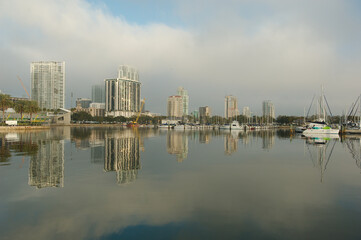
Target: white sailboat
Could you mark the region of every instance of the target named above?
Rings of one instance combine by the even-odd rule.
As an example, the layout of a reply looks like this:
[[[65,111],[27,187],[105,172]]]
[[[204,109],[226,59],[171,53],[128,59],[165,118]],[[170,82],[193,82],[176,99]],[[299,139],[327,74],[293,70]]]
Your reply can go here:
[[[308,136],[306,135],[323,134],[337,134],[339,133],[339,129],[335,129],[331,128],[331,126],[326,123],[326,112],[324,100],[323,89],[322,87],[322,92],[320,98],[318,102],[317,115],[317,119],[311,122],[307,125],[307,129],[303,131],[303,135]]]

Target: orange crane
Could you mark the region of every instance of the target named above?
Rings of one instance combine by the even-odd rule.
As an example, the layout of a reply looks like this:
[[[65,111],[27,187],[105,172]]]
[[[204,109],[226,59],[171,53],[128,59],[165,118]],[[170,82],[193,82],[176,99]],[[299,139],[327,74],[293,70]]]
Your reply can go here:
[[[17,77],[19,80],[26,93],[28,96],[28,97],[30,101],[30,96],[23,83],[20,77],[18,75]]]
[[[139,118],[141,114],[141,112],[145,102],[145,98],[140,102],[142,102],[141,104],[140,111],[139,109],[138,115],[135,121],[131,122],[132,123],[127,124],[127,127],[137,127],[139,126],[138,123]]]

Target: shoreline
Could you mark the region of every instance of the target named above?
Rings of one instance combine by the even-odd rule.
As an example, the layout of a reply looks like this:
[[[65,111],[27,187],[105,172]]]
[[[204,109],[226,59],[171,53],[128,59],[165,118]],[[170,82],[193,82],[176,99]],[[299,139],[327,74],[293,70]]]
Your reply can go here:
[[[0,132],[4,132],[23,131],[27,131],[44,130],[48,130],[52,128],[65,127],[89,127],[110,128],[125,128],[127,127],[122,124],[80,124],[74,123],[76,124],[57,125],[53,124],[55,125],[35,126],[0,126]],[[277,127],[273,127],[268,129],[290,129],[290,126],[279,126]],[[153,128],[153,127],[145,125],[146,126],[141,126],[138,128]]]

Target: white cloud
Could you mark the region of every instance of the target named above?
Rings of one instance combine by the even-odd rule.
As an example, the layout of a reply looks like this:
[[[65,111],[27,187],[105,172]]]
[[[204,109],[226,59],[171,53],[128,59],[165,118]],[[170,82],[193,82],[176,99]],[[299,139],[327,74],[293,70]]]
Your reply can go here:
[[[360,51],[359,47],[355,50],[351,37],[356,39],[361,35],[357,27],[360,19],[346,3],[333,1],[329,4],[300,1],[292,4],[281,1],[256,1],[230,1],[226,4],[212,3],[199,1],[189,6],[190,2],[178,2],[179,12],[188,27],[176,28],[160,23],[150,23],[146,25],[129,24],[123,17],[114,17],[107,12],[82,0],[72,1],[9,1],[1,2],[0,21],[2,39],[0,46],[2,68],[0,74],[3,91],[22,96],[23,90],[15,79],[18,74],[24,79],[29,79],[29,65],[31,61],[48,60],[66,61],[67,76],[66,89],[68,107],[72,90],[77,98],[90,96],[90,84],[101,83],[103,79],[116,76],[118,64],[129,64],[139,68],[143,94],[147,99],[147,108],[152,111],[165,113],[167,96],[174,94],[178,86],[183,86],[189,90],[192,110],[203,105],[210,105],[214,113],[223,114],[223,99],[226,94],[232,94],[238,97],[240,107],[247,105],[251,107],[253,112],[260,114],[261,100],[270,99],[274,101],[277,114],[301,114],[315,92],[319,91],[321,83],[325,85],[330,104],[334,104],[338,113],[354,100],[358,94],[361,84],[358,80],[360,56],[346,56],[343,43],[348,43],[349,52]],[[247,16],[242,15],[247,7],[253,12]],[[339,92],[341,83],[344,90]],[[261,12],[259,5],[264,7]]]

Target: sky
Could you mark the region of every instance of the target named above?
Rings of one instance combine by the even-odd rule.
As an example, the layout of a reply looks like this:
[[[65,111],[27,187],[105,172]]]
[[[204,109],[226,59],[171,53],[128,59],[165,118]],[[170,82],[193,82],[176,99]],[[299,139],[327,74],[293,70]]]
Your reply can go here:
[[[77,97],[91,98],[91,85],[104,83],[104,79],[117,77],[118,65],[131,65],[139,70],[142,98],[146,98],[146,110],[156,113],[165,114],[167,97],[176,94],[179,85],[188,90],[190,100],[189,107],[190,112],[202,106],[210,106],[214,115],[224,115],[224,99],[227,94],[237,96],[240,112],[244,106],[249,106],[253,115],[262,115],[262,100],[270,100],[274,103],[276,115],[303,115],[308,108],[314,95],[320,93],[322,84],[333,115],[341,114],[348,109],[361,93],[361,2],[356,0],[227,0],[223,1],[209,0],[176,0],[172,1],[116,0],[99,1],[93,0],[31,0],[0,0],[0,91],[19,97],[27,96],[17,77],[22,79],[26,87],[30,92],[30,63],[34,61],[66,61],[66,108],[73,106]]]

